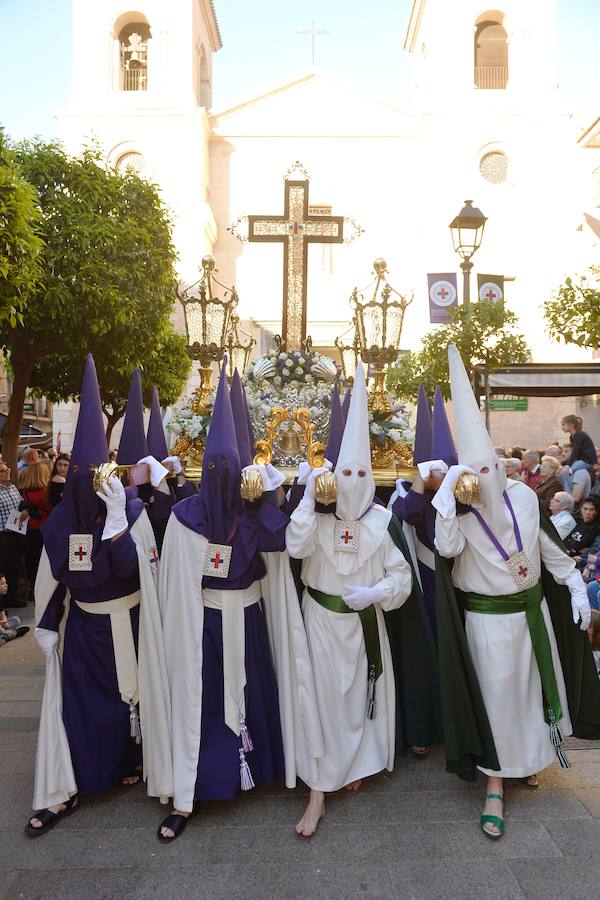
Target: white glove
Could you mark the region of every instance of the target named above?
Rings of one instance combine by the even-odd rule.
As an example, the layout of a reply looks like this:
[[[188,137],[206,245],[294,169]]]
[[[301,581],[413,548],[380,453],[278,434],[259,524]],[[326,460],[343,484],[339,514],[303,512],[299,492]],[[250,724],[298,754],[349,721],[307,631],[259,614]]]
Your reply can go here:
[[[579,590],[571,594],[571,603],[574,623],[577,624],[581,618],[581,623],[580,627],[582,631],[587,631],[591,620],[591,609],[587,594],[587,590],[583,593]]]
[[[417,464],[418,471],[423,479],[425,480],[430,477],[432,470],[434,470],[440,473],[447,473],[449,470],[447,465],[442,459],[438,459],[434,460],[430,460]]]
[[[51,657],[55,647],[58,645],[59,639],[59,633],[46,629],[36,627],[34,634],[35,639],[47,659]]]
[[[346,593],[342,594],[342,598],[348,607],[358,612],[375,603],[379,603],[387,596],[387,589],[379,582],[371,587],[361,586],[353,586],[348,588]]]
[[[146,464],[149,466],[151,483],[154,488],[158,488],[162,481],[170,474],[169,470],[158,461],[155,457],[148,455],[138,461],[138,464]]]
[[[304,460],[298,465],[298,470],[297,485],[306,485],[308,478],[313,470],[308,461]],[[325,469],[329,471],[332,470],[333,466],[329,460],[325,460]]]
[[[436,493],[432,501],[432,505],[443,518],[452,518],[456,513],[456,499],[454,495],[454,490],[460,476],[464,473],[476,474],[474,470],[470,467],[462,465],[455,465],[449,469],[440,487]]]
[[[307,479],[305,490],[301,503],[306,508],[310,507],[314,509],[315,499],[315,493],[316,479],[322,474],[330,470],[324,465],[323,467],[317,467],[312,469]]]
[[[98,497],[106,504],[107,512],[104,529],[103,528],[102,541],[107,540],[127,530],[128,526],[126,514],[126,496],[124,487],[117,477],[111,476],[108,481],[101,486],[101,490],[96,492]]]
[[[181,462],[178,456],[174,455],[168,457],[162,461],[162,465],[165,466],[165,464],[170,463],[172,466],[174,476],[175,475],[182,474],[182,467]]]
[[[261,476],[264,492],[274,491],[283,484],[285,480],[285,476],[280,472],[271,464],[266,466],[262,464],[252,464],[243,468],[242,472],[253,470],[258,470]]]

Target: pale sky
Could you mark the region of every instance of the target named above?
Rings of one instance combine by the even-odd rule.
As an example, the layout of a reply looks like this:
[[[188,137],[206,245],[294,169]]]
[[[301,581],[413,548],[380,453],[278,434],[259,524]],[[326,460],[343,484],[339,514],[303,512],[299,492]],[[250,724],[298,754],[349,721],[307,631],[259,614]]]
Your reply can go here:
[[[397,96],[401,100],[407,82],[408,60],[402,46],[411,0],[373,0],[370,4],[353,0],[251,0],[214,0],[223,40],[223,48],[214,56],[213,109],[218,110],[296,76],[310,66],[310,39],[297,34],[314,20],[319,28],[329,32],[317,41],[317,64],[323,69],[376,94]],[[36,134],[49,138],[57,135],[53,111],[66,103],[69,90],[71,49],[71,0],[0,0],[0,122],[15,139]],[[586,126],[600,114],[600,67],[597,60],[600,43],[600,0],[556,0],[560,84],[563,96],[563,109],[573,111],[579,124]]]

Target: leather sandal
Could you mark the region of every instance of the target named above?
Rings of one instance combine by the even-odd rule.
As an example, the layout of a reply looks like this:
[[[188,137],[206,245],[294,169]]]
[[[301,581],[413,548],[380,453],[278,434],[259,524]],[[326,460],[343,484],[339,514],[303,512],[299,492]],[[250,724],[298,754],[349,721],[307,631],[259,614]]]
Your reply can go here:
[[[480,820],[480,825],[485,835],[492,839],[497,839],[503,835],[505,827],[504,819],[495,815],[481,815]],[[486,794],[486,799],[495,799],[499,800],[504,804],[504,799],[502,795],[496,794]],[[484,826],[489,823],[499,829],[497,832],[490,831]]]
[[[46,833],[54,827],[60,819],[69,815],[78,808],[78,794],[74,794],[65,804],[65,809],[55,813],[48,809],[44,809],[37,812],[32,816],[24,830],[25,834],[31,837],[36,837]],[[30,821],[35,818],[43,824],[39,827],[34,827]]]
[[[537,774],[530,776],[517,779],[519,782],[530,789],[539,789],[539,782],[531,783],[528,779],[533,777],[537,778]]]
[[[188,820],[194,816],[199,807],[199,802],[195,801],[192,812],[187,817],[180,814],[173,813],[168,816],[162,821],[157,830],[157,836],[159,841],[163,843],[170,843],[177,839],[183,832],[187,824]],[[172,830],[174,833],[172,837],[167,837],[160,832],[163,827]]]
[[[429,746],[424,745],[420,746],[414,745],[410,747],[411,754],[417,759],[422,759],[428,755],[430,750]]]
[[[141,766],[139,767],[135,767],[121,776],[121,784],[126,787],[131,787],[135,786],[140,783],[143,777],[143,770]],[[137,781],[131,782],[126,782],[123,780],[127,778],[137,778]]]

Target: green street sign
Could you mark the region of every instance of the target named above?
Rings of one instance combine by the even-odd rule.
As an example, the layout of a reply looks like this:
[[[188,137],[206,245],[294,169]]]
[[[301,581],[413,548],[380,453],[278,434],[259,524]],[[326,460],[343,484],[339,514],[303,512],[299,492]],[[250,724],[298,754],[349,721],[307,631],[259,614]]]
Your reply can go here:
[[[528,398],[494,398],[489,400],[489,407],[490,411],[528,411]]]

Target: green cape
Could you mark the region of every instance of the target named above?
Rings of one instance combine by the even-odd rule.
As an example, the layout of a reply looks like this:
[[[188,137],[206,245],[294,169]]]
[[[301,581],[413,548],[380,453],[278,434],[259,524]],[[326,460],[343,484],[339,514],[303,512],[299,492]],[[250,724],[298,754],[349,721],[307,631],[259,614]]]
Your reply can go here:
[[[388,526],[388,533],[411,567],[413,579],[413,588],[409,597],[399,609],[384,613],[393,661],[396,690],[396,752],[402,756],[409,746],[430,746],[442,741],[442,722],[439,673],[435,645],[425,610],[422,593],[412,565],[410,553],[400,523],[393,515]]]
[[[477,766],[493,770],[500,770],[495,746],[478,681],[471,659],[464,629],[464,611],[461,592],[455,589],[452,581],[450,561],[436,555],[436,598],[438,629],[438,644],[447,770],[468,781],[475,780]],[[549,608],[562,665],[574,735],[586,739],[600,739],[600,683],[586,633],[573,623],[569,590],[564,586],[558,585],[542,563],[542,586]],[[560,548],[565,548],[547,515],[540,510],[540,527]]]

